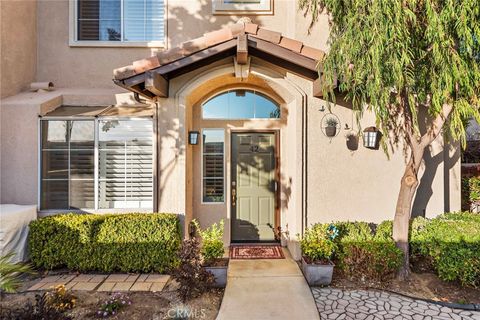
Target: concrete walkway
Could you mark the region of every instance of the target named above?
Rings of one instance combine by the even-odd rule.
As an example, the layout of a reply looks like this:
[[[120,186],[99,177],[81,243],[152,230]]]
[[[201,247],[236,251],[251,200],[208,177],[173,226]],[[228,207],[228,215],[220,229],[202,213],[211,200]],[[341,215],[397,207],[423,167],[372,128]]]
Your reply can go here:
[[[230,260],[227,285],[217,320],[243,320],[250,319],[254,320],[273,319],[303,319],[314,320],[320,318],[311,291],[298,266],[292,259],[288,251],[284,249],[286,259]]]

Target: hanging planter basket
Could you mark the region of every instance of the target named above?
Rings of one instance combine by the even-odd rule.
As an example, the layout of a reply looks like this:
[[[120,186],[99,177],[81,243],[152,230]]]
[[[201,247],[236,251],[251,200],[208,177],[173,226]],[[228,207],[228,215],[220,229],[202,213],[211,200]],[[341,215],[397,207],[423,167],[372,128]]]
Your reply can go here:
[[[341,127],[339,118],[334,114],[332,113],[328,113],[322,118],[321,123],[322,133],[323,131],[324,135],[330,138],[337,136],[340,131]]]

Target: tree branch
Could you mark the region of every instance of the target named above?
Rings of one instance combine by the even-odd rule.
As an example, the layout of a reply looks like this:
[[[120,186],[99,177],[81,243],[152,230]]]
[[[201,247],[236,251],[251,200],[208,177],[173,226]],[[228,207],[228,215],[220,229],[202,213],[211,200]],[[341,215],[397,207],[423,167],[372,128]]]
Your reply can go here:
[[[421,138],[420,143],[424,148],[431,144],[437,137],[440,133],[443,126],[451,113],[453,109],[453,104],[443,104],[442,110],[433,121],[432,124],[427,131]]]

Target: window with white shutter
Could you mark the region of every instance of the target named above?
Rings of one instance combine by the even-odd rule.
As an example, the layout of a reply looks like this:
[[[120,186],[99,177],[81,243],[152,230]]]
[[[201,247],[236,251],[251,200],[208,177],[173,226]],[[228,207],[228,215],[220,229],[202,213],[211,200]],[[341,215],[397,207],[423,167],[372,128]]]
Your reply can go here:
[[[153,209],[153,124],[152,120],[129,120],[125,119],[111,120],[62,120],[41,120],[41,165],[40,206],[41,210],[58,209]]]
[[[207,203],[224,202],[224,129],[204,129],[202,132],[203,153],[202,157],[203,185],[203,202]]]
[[[75,28],[74,41],[78,44],[82,44],[82,42],[131,43],[141,44],[142,43],[163,43],[165,39],[165,0],[76,0],[75,13]]]

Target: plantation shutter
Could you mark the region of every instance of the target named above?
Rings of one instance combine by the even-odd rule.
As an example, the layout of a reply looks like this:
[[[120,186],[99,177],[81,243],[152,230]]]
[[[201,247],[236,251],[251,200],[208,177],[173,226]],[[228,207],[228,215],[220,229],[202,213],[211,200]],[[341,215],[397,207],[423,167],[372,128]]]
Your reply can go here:
[[[151,120],[137,120],[133,121],[123,120],[101,120],[99,124],[99,208],[152,208],[153,204],[153,125]]]
[[[217,129],[205,129],[203,132],[203,202],[224,202],[224,131]]]

